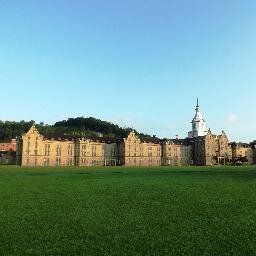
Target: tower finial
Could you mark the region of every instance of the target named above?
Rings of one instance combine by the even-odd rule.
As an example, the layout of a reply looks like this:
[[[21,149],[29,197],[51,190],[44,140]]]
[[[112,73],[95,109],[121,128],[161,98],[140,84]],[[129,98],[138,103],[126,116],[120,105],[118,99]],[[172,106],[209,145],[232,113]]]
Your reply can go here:
[[[199,101],[197,96],[197,106],[195,107],[199,107]]]

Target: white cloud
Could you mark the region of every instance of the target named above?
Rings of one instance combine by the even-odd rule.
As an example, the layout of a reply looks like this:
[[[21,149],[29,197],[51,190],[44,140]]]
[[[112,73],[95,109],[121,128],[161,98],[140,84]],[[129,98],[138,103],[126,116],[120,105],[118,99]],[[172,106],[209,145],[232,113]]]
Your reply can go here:
[[[238,119],[238,118],[235,114],[231,113],[231,115],[230,113],[226,119],[226,122],[230,125],[235,125],[237,123]]]

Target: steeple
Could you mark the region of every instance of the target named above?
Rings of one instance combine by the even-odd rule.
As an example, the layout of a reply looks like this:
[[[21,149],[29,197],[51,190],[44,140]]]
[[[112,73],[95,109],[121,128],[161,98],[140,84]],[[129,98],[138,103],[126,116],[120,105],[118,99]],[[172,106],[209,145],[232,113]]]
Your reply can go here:
[[[188,137],[191,138],[202,136],[205,136],[207,133],[206,129],[206,125],[200,110],[199,103],[199,101],[197,97],[197,101],[195,110],[196,112],[194,117],[191,123],[192,123],[192,131],[188,133]]]

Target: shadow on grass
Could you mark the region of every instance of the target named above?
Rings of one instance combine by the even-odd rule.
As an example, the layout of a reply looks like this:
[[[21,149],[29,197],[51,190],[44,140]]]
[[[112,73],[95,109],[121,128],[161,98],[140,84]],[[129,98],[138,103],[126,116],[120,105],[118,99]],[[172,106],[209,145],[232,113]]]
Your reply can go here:
[[[111,170],[103,171],[96,170],[77,171],[79,170],[74,171],[66,172],[68,171],[62,172],[42,172],[42,169],[38,172],[17,172],[8,174],[7,172],[3,173],[0,172],[0,176],[2,175],[7,176],[5,175],[16,176],[74,176],[104,176],[131,177],[165,177],[169,176],[182,177],[193,177],[197,178],[201,177],[201,178],[205,177],[206,178],[210,177],[215,178],[213,177],[220,178],[235,178],[256,179],[256,170],[218,170],[212,169],[208,170],[202,169],[204,170],[179,170],[181,171],[173,170],[154,170],[156,171],[151,170],[147,172],[146,170],[141,171],[138,169],[134,170],[128,169],[130,170],[116,171],[109,171]]]

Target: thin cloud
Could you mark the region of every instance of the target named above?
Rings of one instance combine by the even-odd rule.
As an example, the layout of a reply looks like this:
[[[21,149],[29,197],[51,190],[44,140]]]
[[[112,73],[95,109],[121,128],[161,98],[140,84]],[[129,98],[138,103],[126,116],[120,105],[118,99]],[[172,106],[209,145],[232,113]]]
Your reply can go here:
[[[226,120],[226,122],[230,125],[235,125],[238,121],[238,117],[234,114],[232,113],[231,115],[230,113]]]

